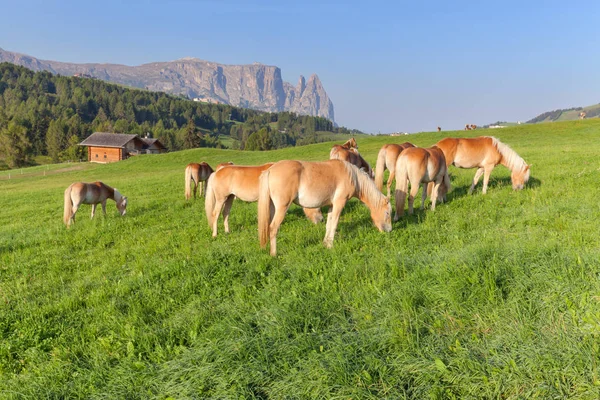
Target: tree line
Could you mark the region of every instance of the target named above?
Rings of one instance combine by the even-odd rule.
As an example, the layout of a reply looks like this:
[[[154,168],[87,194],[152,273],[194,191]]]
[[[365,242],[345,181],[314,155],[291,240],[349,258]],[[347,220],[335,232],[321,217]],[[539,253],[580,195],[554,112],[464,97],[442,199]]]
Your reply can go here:
[[[219,136],[232,136],[236,148],[250,150],[264,150],[310,143],[318,141],[317,131],[348,133],[348,129],[335,127],[331,121],[321,117],[303,116],[288,112],[268,113],[226,105],[195,102],[188,99],[163,93],[129,88],[96,79],[55,75],[45,71],[35,72],[23,67],[8,63],[0,63],[0,154],[9,167],[17,167],[30,164],[33,157],[39,155],[48,155],[53,162],[84,159],[83,148],[77,144],[94,132],[134,133],[142,136],[147,134],[159,139],[170,151],[201,147],[223,147]]]

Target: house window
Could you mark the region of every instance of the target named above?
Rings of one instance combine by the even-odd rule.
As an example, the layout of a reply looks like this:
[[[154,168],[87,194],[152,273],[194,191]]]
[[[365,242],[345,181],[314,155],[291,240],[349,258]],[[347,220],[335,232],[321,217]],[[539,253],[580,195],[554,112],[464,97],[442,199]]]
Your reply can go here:
[[[104,153],[104,159],[108,158],[107,157],[106,153]]]
[[[98,158],[98,154],[96,152],[95,157]]]

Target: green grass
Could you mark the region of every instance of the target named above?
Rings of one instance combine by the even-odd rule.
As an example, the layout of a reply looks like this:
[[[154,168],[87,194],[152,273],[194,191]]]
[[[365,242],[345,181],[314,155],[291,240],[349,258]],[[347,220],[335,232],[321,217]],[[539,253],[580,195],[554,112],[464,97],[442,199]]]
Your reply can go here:
[[[453,187],[448,203],[397,222],[390,234],[379,233],[371,223],[368,209],[355,199],[347,203],[331,251],[322,246],[326,225],[311,225],[295,205],[288,213],[278,236],[278,258],[272,258],[258,246],[255,204],[234,203],[230,220],[232,234],[211,238],[201,200],[183,201],[183,169],[190,161],[257,163],[281,159],[326,160],[332,143],[262,152],[203,149],[137,157],[112,165],[86,164],[86,169],[0,181],[0,398],[16,399],[69,398],[121,399],[254,398],[394,398],[544,398],[597,399],[600,395],[600,226],[598,197],[600,138],[600,120],[518,126],[489,132],[512,147],[533,166],[531,182],[524,191],[512,192],[508,171],[502,166],[493,171],[488,195],[465,195],[475,170],[451,169]],[[119,217],[113,202],[108,204],[108,215],[89,220],[90,207],[83,206],[73,229],[62,226],[62,192],[71,182],[95,180],[114,186],[130,198],[127,216]],[[359,139],[360,151],[373,166],[381,144],[408,140],[425,147],[446,136],[461,136],[473,133],[460,131]]]

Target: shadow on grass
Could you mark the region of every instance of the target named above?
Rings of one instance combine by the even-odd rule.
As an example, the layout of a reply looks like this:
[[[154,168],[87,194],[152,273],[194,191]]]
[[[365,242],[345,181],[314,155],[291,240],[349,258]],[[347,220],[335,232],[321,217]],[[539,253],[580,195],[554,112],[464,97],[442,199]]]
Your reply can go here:
[[[510,177],[503,177],[501,178],[490,178],[490,181],[488,183],[488,191],[494,189],[502,187],[508,187],[512,189],[512,183]],[[453,186],[452,191],[448,195],[448,199],[456,198],[464,196],[468,196],[468,192],[471,185],[457,186]],[[525,184],[525,189],[537,188],[541,186],[541,182],[538,178],[531,177],[530,178],[526,185]],[[473,191],[473,194],[482,193],[483,185],[481,179],[480,181]]]

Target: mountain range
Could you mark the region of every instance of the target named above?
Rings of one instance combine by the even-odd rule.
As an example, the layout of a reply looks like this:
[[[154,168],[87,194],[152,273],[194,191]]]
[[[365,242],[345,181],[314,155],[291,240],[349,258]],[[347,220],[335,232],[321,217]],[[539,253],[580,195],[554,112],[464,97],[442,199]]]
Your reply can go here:
[[[138,88],[185,96],[198,101],[226,104],[270,112],[288,111],[303,115],[320,116],[335,122],[334,107],[317,75],[313,74],[307,80],[301,75],[296,85],[283,81],[280,68],[257,63],[246,65],[226,65],[194,58],[187,58],[166,62],[156,62],[135,66],[93,63],[85,64],[70,63],[38,59],[32,56],[6,51],[0,48],[0,62],[9,62],[37,71],[45,70],[54,74],[90,77]]]

